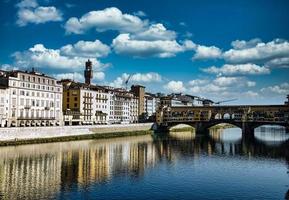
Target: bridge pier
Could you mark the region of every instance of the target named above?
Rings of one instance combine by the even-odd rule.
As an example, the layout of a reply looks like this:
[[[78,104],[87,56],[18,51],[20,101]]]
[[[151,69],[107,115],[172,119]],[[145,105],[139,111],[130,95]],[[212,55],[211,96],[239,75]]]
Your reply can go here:
[[[209,128],[208,130],[207,126],[206,126],[201,122],[199,122],[195,124],[195,127],[194,125],[196,135],[209,135]]]
[[[242,125],[242,137],[245,138],[254,138],[254,127],[253,127],[247,122],[243,122]]]

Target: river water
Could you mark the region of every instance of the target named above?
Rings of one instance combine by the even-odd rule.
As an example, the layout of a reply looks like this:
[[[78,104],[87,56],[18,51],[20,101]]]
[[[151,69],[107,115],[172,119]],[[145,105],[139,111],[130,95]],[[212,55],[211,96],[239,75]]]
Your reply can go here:
[[[123,199],[223,199],[243,199],[258,199],[263,200],[280,199],[289,199],[289,134],[282,129],[265,127],[255,130],[255,137],[242,138],[241,130],[237,128],[211,130],[210,137],[197,136],[193,133],[187,132],[172,133],[165,136],[143,136],[101,140],[93,140],[57,143],[4,147],[0,147],[0,199]]]

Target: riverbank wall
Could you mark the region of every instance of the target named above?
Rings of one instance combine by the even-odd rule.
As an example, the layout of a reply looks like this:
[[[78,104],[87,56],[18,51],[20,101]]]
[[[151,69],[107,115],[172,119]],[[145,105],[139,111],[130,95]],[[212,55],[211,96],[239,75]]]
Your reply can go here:
[[[53,142],[68,141],[86,139],[97,139],[118,137],[138,135],[143,135],[152,133],[153,123],[139,123],[137,124],[120,124],[108,125],[74,126],[45,127],[27,127],[5,128],[0,128],[0,146],[15,145],[25,144],[40,143]]]

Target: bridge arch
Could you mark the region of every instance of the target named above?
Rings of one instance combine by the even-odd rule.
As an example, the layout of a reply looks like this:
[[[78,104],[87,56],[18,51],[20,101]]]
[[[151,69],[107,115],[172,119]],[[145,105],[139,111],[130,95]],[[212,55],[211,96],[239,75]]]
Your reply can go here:
[[[222,120],[218,121],[212,122],[206,125],[207,130],[208,129],[213,127],[214,126],[221,124],[227,124],[235,126],[241,129],[242,129],[242,124],[235,122],[230,120],[230,121],[225,120]]]
[[[182,126],[183,125],[188,127],[195,128],[195,123],[185,122],[178,122],[180,123],[176,122],[174,123],[169,123],[166,129],[169,131],[170,130],[174,128],[178,128],[178,126]]]
[[[255,129],[260,127],[263,126],[268,125],[273,126],[277,126],[275,125],[286,128],[287,130],[289,127],[283,123],[268,122],[259,122],[254,124],[253,123],[252,128],[254,128]]]

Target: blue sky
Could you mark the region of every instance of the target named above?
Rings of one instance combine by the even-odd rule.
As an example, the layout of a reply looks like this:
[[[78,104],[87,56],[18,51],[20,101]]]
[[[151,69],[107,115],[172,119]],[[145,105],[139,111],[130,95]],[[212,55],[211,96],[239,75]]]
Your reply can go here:
[[[72,78],[83,82],[83,68],[85,60],[91,59],[94,65],[94,77],[93,82],[97,84],[123,87],[127,77],[132,74],[130,84],[136,83],[145,85],[150,92],[181,92],[210,98],[216,101],[234,98],[239,99],[231,104],[254,104],[283,103],[289,91],[289,2],[285,0],[260,1],[254,0],[231,1],[197,0],[192,1],[172,0],[151,1],[143,0],[134,1],[130,0],[97,0],[75,1],[37,0],[25,0],[21,1],[1,0],[0,11],[0,29],[1,33],[0,42],[0,68],[5,69],[29,69],[33,68],[59,78]]]

